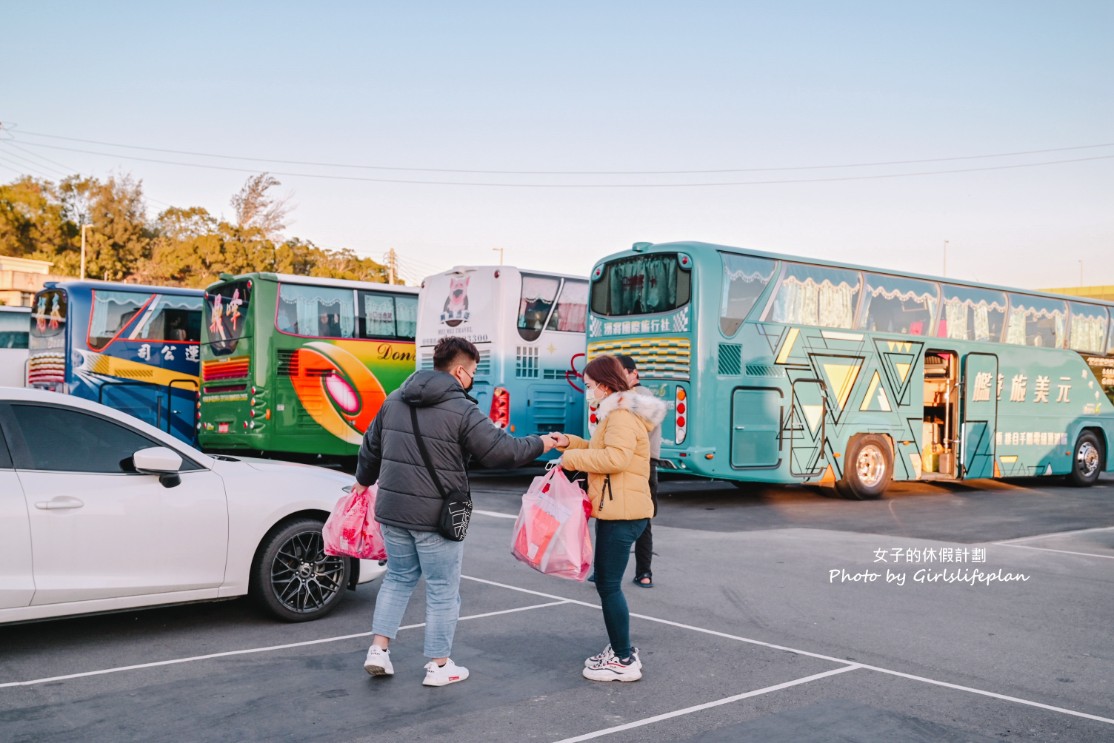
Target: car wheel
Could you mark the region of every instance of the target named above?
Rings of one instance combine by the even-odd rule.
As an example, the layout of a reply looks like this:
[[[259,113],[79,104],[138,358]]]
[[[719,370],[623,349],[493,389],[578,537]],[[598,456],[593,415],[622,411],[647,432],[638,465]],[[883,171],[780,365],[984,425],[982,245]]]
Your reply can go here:
[[[1103,467],[1103,450],[1098,438],[1093,432],[1083,431],[1077,440],[1073,454],[1072,469],[1068,479],[1074,486],[1085,487],[1093,485],[1098,479]]]
[[[346,557],[325,555],[322,533],[323,522],[312,518],[304,518],[278,525],[262,541],[253,564],[250,593],[260,606],[279,618],[291,622],[309,621],[322,617],[335,608],[341,599],[349,579],[350,563]]]
[[[880,497],[891,480],[893,470],[892,453],[889,443],[885,437],[873,433],[852,438],[846,453],[843,478],[836,483],[836,489],[843,497],[853,499],[872,499]]]

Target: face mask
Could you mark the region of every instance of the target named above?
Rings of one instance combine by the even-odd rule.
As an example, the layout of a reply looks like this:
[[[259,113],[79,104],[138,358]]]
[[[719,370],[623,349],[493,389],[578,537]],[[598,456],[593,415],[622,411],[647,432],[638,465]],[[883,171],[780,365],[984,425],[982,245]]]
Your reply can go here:
[[[594,390],[587,390],[585,394],[585,398],[586,402],[589,406],[596,406],[599,402],[599,398]]]

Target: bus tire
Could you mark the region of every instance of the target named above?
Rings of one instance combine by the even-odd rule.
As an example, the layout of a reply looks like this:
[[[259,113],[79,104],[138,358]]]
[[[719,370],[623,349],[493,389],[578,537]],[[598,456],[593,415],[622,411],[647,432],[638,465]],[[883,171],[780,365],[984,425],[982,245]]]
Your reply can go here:
[[[1102,445],[1095,433],[1091,431],[1083,431],[1079,436],[1074,447],[1071,472],[1068,478],[1070,483],[1078,487],[1087,487],[1093,485],[1098,479],[1103,469],[1104,454]]]
[[[836,489],[844,498],[861,500],[879,498],[891,481],[893,470],[893,454],[888,440],[883,436],[875,434],[865,434],[852,438],[845,453],[845,466],[842,479],[836,482]]]
[[[332,611],[340,601],[349,582],[351,564],[347,557],[325,555],[322,533],[323,520],[308,517],[280,523],[262,540],[253,564],[249,592],[257,605],[275,617],[290,622],[300,622],[318,619]]]

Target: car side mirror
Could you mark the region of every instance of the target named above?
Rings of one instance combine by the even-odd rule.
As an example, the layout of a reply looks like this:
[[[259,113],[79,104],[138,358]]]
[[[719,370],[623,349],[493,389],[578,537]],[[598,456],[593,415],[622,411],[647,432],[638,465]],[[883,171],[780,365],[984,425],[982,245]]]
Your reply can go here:
[[[133,455],[132,460],[136,472],[144,474],[157,474],[162,485],[169,488],[177,486],[181,481],[178,473],[183,461],[181,456],[167,447],[151,447],[136,451]]]

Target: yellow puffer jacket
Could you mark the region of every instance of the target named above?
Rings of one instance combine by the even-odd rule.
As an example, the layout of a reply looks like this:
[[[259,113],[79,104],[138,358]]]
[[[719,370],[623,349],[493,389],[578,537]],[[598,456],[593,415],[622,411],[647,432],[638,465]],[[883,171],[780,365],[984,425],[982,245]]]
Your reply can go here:
[[[561,461],[564,468],[588,473],[588,494],[592,504],[592,516],[605,520],[633,520],[653,517],[653,508],[649,487],[650,443],[648,434],[664,419],[666,404],[655,397],[628,391],[611,394],[602,401],[596,413],[599,422],[589,442],[570,434],[568,447],[563,448]]]

